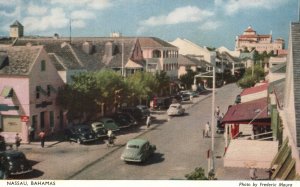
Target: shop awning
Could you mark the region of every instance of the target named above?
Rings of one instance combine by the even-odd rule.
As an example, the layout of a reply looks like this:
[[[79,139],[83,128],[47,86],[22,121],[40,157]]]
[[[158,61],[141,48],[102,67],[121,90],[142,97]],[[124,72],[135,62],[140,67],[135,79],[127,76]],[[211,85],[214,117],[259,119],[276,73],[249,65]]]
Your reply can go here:
[[[12,95],[12,93],[13,89],[10,87],[4,87],[1,93],[1,96],[6,97],[10,97],[8,96]]]
[[[248,140],[231,140],[228,148],[227,149],[224,159],[224,167],[235,167],[254,168],[258,168],[269,169],[272,161],[278,150],[278,141],[270,141]]]

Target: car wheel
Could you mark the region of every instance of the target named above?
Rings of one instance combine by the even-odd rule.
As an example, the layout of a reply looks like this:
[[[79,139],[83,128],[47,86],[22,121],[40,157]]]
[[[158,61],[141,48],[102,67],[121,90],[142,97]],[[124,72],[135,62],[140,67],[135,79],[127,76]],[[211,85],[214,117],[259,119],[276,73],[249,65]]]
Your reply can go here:
[[[82,144],[82,142],[80,138],[78,138],[76,142],[79,144]]]

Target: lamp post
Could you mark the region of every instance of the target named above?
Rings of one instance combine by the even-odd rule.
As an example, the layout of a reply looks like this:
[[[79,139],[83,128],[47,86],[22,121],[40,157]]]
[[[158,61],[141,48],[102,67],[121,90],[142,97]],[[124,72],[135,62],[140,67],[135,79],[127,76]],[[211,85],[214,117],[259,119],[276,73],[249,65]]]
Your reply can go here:
[[[211,118],[211,150],[209,156],[209,162],[210,167],[208,172],[212,171],[213,173],[214,171],[214,146],[215,120],[215,82],[216,82],[215,75],[216,62],[215,64],[216,53],[215,52],[211,52],[211,57],[212,71],[207,72],[198,74],[194,76],[194,84],[196,87],[196,79],[197,77],[208,78],[213,78],[212,89],[207,89],[212,91],[212,101]],[[209,73],[212,73],[212,75],[205,75]]]

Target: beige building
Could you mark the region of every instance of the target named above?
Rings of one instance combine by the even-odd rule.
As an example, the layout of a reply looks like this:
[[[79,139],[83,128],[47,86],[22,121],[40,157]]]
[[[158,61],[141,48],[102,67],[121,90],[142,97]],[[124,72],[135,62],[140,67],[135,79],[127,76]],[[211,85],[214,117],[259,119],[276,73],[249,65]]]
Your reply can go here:
[[[18,38],[23,36],[24,34],[24,28],[22,24],[16,20],[11,26],[10,24],[10,37],[13,38]]]
[[[265,51],[268,53],[272,51],[276,54],[278,53],[278,50],[280,50],[284,49],[284,40],[282,39],[278,39],[272,40],[272,34],[257,34],[255,30],[254,31],[250,25],[243,33],[242,35],[236,36],[235,45],[235,50],[243,50],[248,49],[250,52],[253,48],[255,49],[260,53],[264,52]]]

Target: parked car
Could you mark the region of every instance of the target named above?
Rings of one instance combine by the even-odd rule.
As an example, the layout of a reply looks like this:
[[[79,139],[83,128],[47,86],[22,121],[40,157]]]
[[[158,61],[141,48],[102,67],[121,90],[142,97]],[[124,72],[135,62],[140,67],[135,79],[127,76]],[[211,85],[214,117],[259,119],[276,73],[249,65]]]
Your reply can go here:
[[[109,117],[105,117],[101,118],[98,122],[100,122],[104,125],[102,126],[106,129],[106,133],[110,128],[110,130],[115,131],[121,130],[120,129],[120,128],[116,122],[115,121],[115,120]]]
[[[136,107],[123,107],[119,109],[119,112],[126,113],[128,113],[133,116],[136,120],[137,121],[141,121],[145,119],[145,117],[142,112],[141,110]]]
[[[120,113],[117,113],[109,117],[113,119],[116,124],[120,129],[129,128],[132,124],[125,118],[123,117],[125,116],[118,114]]]
[[[72,127],[65,130],[65,134],[66,138],[70,141],[74,141],[80,144],[97,140],[98,139],[96,135],[93,131],[91,127],[90,126],[85,124],[80,124],[82,125],[76,125]]]
[[[149,115],[150,115],[150,111],[148,107],[149,106],[143,105],[137,105],[136,107],[141,110],[141,111],[144,117],[145,115],[145,117]]]
[[[154,97],[153,100],[153,108],[159,110],[161,110],[168,109],[170,105],[172,102],[172,97]]]
[[[107,138],[107,129],[105,128],[103,123],[101,122],[94,122],[90,124],[91,127],[94,133],[96,134],[97,138],[101,139],[102,138]]]
[[[173,103],[173,105],[172,103],[167,111],[167,115],[171,116],[178,115],[183,115],[185,112],[185,110],[180,103]]]
[[[2,167],[2,178],[6,178],[11,175],[18,175],[28,173],[32,171],[32,167],[28,160],[23,152],[14,150],[8,150],[0,153],[0,164]]]
[[[128,113],[117,112],[116,114],[115,112],[114,116],[113,114],[114,118],[118,119],[116,120],[117,124],[119,120],[120,122],[118,123],[124,123],[126,127],[126,123],[128,126],[129,127],[134,126],[138,124],[138,123],[134,117]]]
[[[156,146],[155,145],[151,145],[149,141],[148,140],[140,139],[133,139],[128,141],[124,150],[121,156],[121,160],[128,162],[144,162],[148,160],[151,155],[155,152],[156,148]]]

